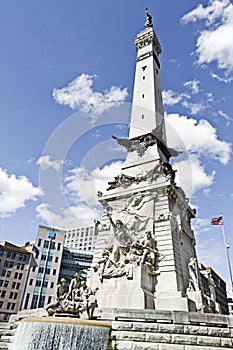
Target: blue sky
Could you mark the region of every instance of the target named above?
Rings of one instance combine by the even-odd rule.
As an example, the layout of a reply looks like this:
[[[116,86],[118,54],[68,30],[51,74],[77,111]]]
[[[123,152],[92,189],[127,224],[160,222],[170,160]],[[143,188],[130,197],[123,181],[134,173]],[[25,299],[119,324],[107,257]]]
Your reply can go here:
[[[133,87],[136,51],[133,42],[136,35],[143,29],[146,6],[153,16],[154,28],[162,46],[161,63],[161,76],[169,140],[171,146],[182,147],[187,154],[176,160],[174,165],[178,170],[177,181],[184,186],[192,206],[197,208],[197,219],[192,223],[196,233],[199,261],[211,266],[229,282],[225,253],[220,227],[210,227],[210,219],[223,211],[227,241],[232,247],[230,254],[233,262],[233,224],[232,149],[233,116],[232,112],[233,58],[233,5],[229,0],[195,1],[132,0],[113,2],[102,0],[97,1],[55,0],[43,1],[1,1],[0,8],[0,115],[1,119],[0,140],[1,159],[0,164],[0,239],[19,244],[35,239],[38,224],[46,224],[59,227],[66,227],[86,218],[99,217],[100,211],[95,193],[106,186],[107,181],[119,171],[124,154],[111,139],[111,135],[126,136],[128,131],[127,126]],[[173,136],[174,129],[179,136],[179,142]]]

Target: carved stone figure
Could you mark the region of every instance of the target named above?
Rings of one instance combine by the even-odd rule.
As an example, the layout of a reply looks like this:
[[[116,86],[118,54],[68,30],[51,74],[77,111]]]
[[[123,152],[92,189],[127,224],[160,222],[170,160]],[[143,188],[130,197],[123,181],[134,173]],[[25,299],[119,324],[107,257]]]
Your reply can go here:
[[[81,284],[81,278],[79,274],[77,273],[76,273],[71,281],[69,285],[69,290],[67,295],[67,299],[73,299],[73,293],[75,290],[80,288]]]
[[[149,13],[148,9],[146,7],[146,14],[147,16],[146,21],[144,26],[147,28],[153,27],[152,18],[152,17]]]
[[[114,224],[114,222],[111,216],[108,212],[107,215],[109,218],[110,222],[113,227],[114,233],[114,237],[109,247],[113,248],[112,249],[112,258],[113,262],[117,263],[124,258],[124,257],[126,253],[127,245],[133,241],[132,238],[128,232],[128,229],[126,225],[119,219],[118,218]]]
[[[199,279],[198,272],[197,259],[193,257],[191,257],[189,262],[188,264],[189,276],[189,280],[188,291],[198,291],[199,289]]]
[[[83,281],[79,275],[76,273],[74,277],[71,281],[69,287],[69,291],[70,292],[66,293],[65,283],[66,283],[65,279],[61,279],[61,283],[57,285],[55,294],[51,302],[46,307],[49,317],[57,313],[62,313],[75,315],[76,317],[80,317],[81,315],[85,318],[92,318],[94,309],[97,305],[95,294],[98,288],[92,289],[87,286],[85,281]]]
[[[49,316],[51,316],[56,312],[57,308],[61,307],[62,305],[63,300],[65,299],[67,295],[66,290],[66,281],[63,277],[60,282],[61,283],[57,285],[55,290],[55,294],[52,298],[51,302],[46,306],[46,311],[48,312]]]
[[[142,245],[144,250],[142,259],[142,263],[144,263],[149,265],[154,268],[155,266],[156,258],[158,253],[156,245],[157,245],[156,242],[152,236],[151,231],[147,231],[146,234],[145,238],[142,242]]]
[[[162,170],[165,176],[172,180],[174,182],[176,170],[173,170],[172,166],[171,165],[171,164],[164,162],[162,162],[161,165]]]

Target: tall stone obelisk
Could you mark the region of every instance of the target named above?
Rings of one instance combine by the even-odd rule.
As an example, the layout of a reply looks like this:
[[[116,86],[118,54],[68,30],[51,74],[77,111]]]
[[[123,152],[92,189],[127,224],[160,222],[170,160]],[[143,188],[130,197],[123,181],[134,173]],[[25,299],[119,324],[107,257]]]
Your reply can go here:
[[[194,235],[189,222],[195,215],[195,211],[191,209],[182,189],[175,184],[175,172],[169,162],[170,157],[177,156],[178,152],[167,148],[160,78],[160,69],[159,56],[161,49],[159,41],[154,31],[151,17],[147,10],[145,29],[138,34],[135,40],[137,52],[137,58],[131,117],[129,139],[122,139],[114,137],[118,143],[127,149],[127,157],[122,169],[122,173],[111,182],[105,193],[99,195],[99,199],[103,206],[103,215],[100,226],[94,259],[93,271],[89,279],[89,284],[93,290],[97,290],[96,295],[99,309],[123,308],[134,309],[152,309],[194,311],[203,309],[200,278],[196,256]]]

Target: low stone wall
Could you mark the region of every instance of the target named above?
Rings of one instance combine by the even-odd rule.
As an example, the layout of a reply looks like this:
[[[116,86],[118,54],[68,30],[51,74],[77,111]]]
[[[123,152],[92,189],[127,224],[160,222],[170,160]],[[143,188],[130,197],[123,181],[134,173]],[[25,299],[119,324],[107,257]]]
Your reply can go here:
[[[106,309],[100,311],[98,317],[101,321],[106,320],[112,325],[112,329],[107,349],[112,350],[214,350],[233,349],[233,316],[218,315],[212,314],[201,314],[192,312],[170,311],[140,310],[128,310]],[[17,320],[22,318],[22,314],[16,316],[13,323],[4,325],[0,345],[0,349],[10,349],[10,345],[15,328],[17,325]]]
[[[188,312],[170,311],[165,311],[115,310],[114,315],[115,320],[112,321],[112,328],[113,348],[116,350],[193,350],[216,350],[233,348],[233,317],[229,316],[209,314],[201,314]]]

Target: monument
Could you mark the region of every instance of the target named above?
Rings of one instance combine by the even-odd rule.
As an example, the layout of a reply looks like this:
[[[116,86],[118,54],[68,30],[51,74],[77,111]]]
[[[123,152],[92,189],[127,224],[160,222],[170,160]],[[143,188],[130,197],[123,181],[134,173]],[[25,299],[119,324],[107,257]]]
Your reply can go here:
[[[146,9],[145,29],[138,34],[135,40],[137,58],[130,127],[129,138],[124,139],[113,136],[117,143],[126,148],[127,154],[121,173],[110,182],[104,193],[98,193],[99,200],[103,207],[103,216],[100,224],[93,264],[85,283],[76,275],[70,284],[68,291],[65,287],[65,281],[61,280],[53,299],[47,307],[48,314],[60,317],[29,318],[20,323],[12,349],[48,350],[53,349],[91,349],[146,350],[150,349],[183,350],[214,350],[233,348],[232,334],[233,323],[230,316],[221,315],[221,307],[216,301],[213,281],[209,281],[212,293],[206,296],[202,284],[196,253],[194,233],[191,228],[191,219],[195,217],[195,210],[190,207],[184,192],[176,183],[175,174],[169,158],[179,156],[179,152],[167,146],[160,78],[160,68],[159,57],[161,46],[153,28],[152,17]],[[30,344],[27,348],[23,346],[26,337]],[[74,316],[73,320],[66,315]]]
[[[117,143],[126,148],[127,156],[120,175],[111,182],[105,193],[99,194],[99,200],[103,206],[103,215],[100,226],[94,259],[94,263],[98,265],[98,272],[95,277],[101,279],[101,285],[96,294],[99,308],[105,310],[113,308],[126,308],[164,310],[197,311],[203,312],[208,309],[208,301],[202,291],[195,248],[195,238],[190,223],[191,219],[195,217],[195,210],[190,207],[184,192],[175,182],[175,172],[169,162],[170,158],[181,154],[167,146],[160,78],[160,68],[159,55],[161,51],[161,46],[153,28],[152,18],[146,9],[147,16],[144,30],[137,35],[135,42],[137,53],[135,77],[129,135],[129,139],[123,139],[113,136]]]

